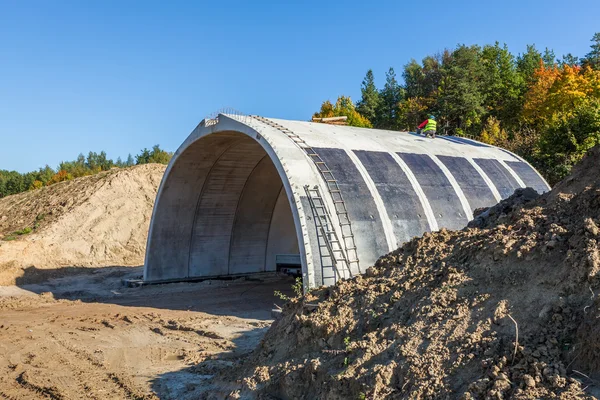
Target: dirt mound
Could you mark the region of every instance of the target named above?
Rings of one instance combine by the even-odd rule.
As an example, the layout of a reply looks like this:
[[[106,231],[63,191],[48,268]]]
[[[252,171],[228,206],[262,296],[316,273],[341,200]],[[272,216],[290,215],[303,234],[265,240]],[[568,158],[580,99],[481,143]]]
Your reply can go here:
[[[320,288],[287,304],[280,320],[274,324],[250,359],[235,369],[224,371],[214,382],[215,391],[206,398],[228,394],[230,398],[347,399],[414,398],[450,398],[473,399],[594,398],[596,380],[600,378],[600,301],[597,296],[600,291],[600,175],[595,168],[579,168],[553,191],[540,197],[521,190],[510,199],[480,215],[470,226],[460,231],[441,230],[415,239],[396,251],[383,257],[364,275],[329,288]],[[591,152],[582,163],[594,166],[600,162],[600,148]],[[215,390],[229,381],[228,391]]]
[[[92,267],[112,265],[129,266],[143,263],[148,228],[156,193],[166,166],[155,164],[150,164],[124,169],[116,169],[92,176],[61,183],[44,188],[0,199],[0,285],[14,284],[16,279],[21,284],[48,277],[39,271],[57,269],[51,273],[59,276],[62,267]]]

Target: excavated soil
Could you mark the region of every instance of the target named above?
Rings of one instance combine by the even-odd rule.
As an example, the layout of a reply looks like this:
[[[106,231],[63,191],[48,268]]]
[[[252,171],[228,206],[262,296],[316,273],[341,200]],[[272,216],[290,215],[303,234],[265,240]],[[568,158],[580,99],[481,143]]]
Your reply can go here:
[[[150,164],[123,169],[117,169],[0,199],[0,285],[29,283],[73,272],[81,267],[118,266],[133,266],[143,264],[148,229],[157,190],[165,169],[165,165]],[[32,229],[31,233],[19,236],[13,233],[28,228]]]
[[[598,243],[600,239],[600,148],[595,148],[571,175],[551,192],[540,197],[530,190],[520,190],[513,196],[490,210],[478,210],[476,219],[462,231],[443,230],[416,238],[399,249],[381,258],[366,274],[328,288],[320,288],[289,302],[249,360],[222,372],[210,382],[202,398],[317,399],[459,399],[590,399],[599,394],[597,384],[600,379],[600,251]]]

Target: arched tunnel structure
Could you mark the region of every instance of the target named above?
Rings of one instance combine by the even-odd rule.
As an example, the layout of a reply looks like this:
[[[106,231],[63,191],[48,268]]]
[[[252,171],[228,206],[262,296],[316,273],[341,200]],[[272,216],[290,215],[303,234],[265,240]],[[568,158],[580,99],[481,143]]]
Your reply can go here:
[[[150,226],[143,279],[149,283],[265,273],[296,266],[301,270],[305,288],[334,284],[336,280],[362,273],[380,257],[413,237],[442,228],[461,229],[471,220],[474,209],[490,206],[509,196],[519,187],[531,187],[541,193],[549,190],[548,184],[528,163],[508,151],[464,138],[444,136],[432,139],[409,133],[256,117],[219,114],[217,118],[203,120],[175,153],[166,171],[159,189]]]

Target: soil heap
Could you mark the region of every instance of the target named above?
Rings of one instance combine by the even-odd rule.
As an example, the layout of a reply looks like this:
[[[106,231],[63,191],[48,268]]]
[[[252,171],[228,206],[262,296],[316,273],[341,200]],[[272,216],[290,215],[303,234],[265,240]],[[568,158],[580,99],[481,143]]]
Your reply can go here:
[[[474,399],[594,398],[595,384],[600,377],[600,227],[600,148],[594,148],[572,173],[551,192],[540,196],[527,189],[517,191],[513,196],[494,207],[482,212],[462,231],[443,230],[416,238],[381,259],[363,275],[327,288],[320,288],[288,303],[257,349],[247,361],[233,369],[223,371],[213,379],[214,390],[206,398],[245,398],[324,399],[447,398]]]
[[[124,169],[115,169],[95,175],[64,182],[0,199],[0,285],[30,283],[66,272],[71,267],[130,266],[143,264],[148,229],[157,190],[165,169],[164,165],[148,164]]]

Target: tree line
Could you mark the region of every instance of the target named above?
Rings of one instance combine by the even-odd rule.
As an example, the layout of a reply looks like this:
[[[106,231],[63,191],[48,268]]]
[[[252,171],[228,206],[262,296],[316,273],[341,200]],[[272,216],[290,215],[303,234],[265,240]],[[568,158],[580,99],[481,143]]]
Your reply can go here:
[[[41,188],[46,186],[84,176],[92,175],[115,168],[124,168],[136,165],[155,163],[168,164],[173,154],[162,149],[156,144],[151,150],[145,148],[141,150],[139,154],[134,157],[130,154],[124,162],[120,157],[115,161],[108,159],[105,150],[99,153],[93,152],[89,152],[86,158],[82,153],[74,161],[62,161],[56,169],[47,165],[39,170],[25,173],[21,173],[14,171],[0,170],[0,198],[10,195]]]
[[[533,45],[529,45],[524,53],[515,55],[504,45],[460,45],[426,57],[420,62],[413,59],[403,67],[400,79],[392,67],[388,70],[383,88],[377,89],[372,69],[368,71],[361,84],[361,99],[355,104],[348,96],[340,96],[335,104],[325,101],[314,117],[348,116],[348,125],[393,130],[412,131],[430,115],[434,115],[438,123],[438,133],[469,137],[513,151],[529,161],[553,184],[564,177],[589,149],[600,142],[600,32],[593,36],[590,52],[581,58],[568,53],[559,59],[551,49],[540,51]]]

